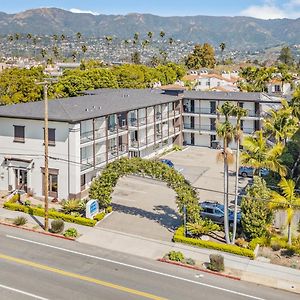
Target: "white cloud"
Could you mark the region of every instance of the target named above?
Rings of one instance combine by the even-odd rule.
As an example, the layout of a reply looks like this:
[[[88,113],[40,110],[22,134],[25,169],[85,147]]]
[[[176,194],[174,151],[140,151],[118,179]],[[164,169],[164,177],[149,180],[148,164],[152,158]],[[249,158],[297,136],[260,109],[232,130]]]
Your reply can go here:
[[[97,12],[92,11],[88,10],[83,10],[75,8],[71,8],[70,11],[70,12],[75,13],[86,13],[94,15],[99,15],[99,13]]]
[[[262,19],[271,19],[294,18],[299,18],[300,16],[299,5],[300,7],[300,0],[292,0],[285,2],[281,1],[281,4],[276,4],[275,1],[271,0],[266,0],[260,5],[253,5],[240,12],[240,15],[252,17]]]

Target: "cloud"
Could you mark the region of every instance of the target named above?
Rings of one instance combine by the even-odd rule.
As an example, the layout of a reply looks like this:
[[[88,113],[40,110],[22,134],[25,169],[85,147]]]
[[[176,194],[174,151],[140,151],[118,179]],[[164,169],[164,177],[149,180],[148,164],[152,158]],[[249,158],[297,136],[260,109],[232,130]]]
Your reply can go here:
[[[300,0],[281,1],[279,5],[273,0],[266,0],[260,5],[253,5],[247,8],[240,12],[240,15],[252,17],[262,19],[273,19],[292,18],[296,18],[300,17]]]
[[[70,11],[70,12],[75,13],[85,13],[95,15],[99,15],[99,13],[97,12],[92,11],[88,10],[83,10],[75,8],[71,8]]]

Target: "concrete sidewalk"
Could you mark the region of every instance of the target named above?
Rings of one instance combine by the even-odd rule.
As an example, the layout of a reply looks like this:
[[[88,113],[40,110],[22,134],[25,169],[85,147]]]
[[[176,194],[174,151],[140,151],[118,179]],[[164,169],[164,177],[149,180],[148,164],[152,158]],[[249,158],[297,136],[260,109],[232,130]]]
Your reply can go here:
[[[300,293],[300,271],[294,269],[254,260],[239,256],[208,249],[194,247],[182,244],[156,240],[135,235],[98,227],[89,227],[65,222],[65,229],[72,227],[76,228],[81,235],[78,239],[78,242],[96,246],[113,251],[117,251],[146,258],[153,259],[161,258],[167,253],[172,250],[177,251],[181,251],[185,257],[190,257],[200,262],[208,262],[210,254],[214,253],[223,254],[225,262],[225,268],[229,269],[229,273],[239,277],[243,280],[276,288],[284,289],[288,291]],[[25,216],[29,223],[38,224],[43,224],[43,218],[33,216],[20,212],[10,211],[0,207],[0,219],[10,218],[14,218],[18,216]]]

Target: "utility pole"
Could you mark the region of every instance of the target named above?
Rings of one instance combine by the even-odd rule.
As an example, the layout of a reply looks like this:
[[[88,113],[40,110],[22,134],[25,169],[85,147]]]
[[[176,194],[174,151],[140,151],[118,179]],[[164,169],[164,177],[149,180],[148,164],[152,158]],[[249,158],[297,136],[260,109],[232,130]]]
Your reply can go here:
[[[49,82],[47,81],[43,81],[45,82],[39,82],[35,84],[40,85],[44,86],[43,87],[44,97],[44,178],[43,182],[44,196],[44,211],[45,209],[44,218],[44,230],[47,231],[49,230],[49,221],[48,210],[49,182],[49,174],[48,153],[48,88]]]

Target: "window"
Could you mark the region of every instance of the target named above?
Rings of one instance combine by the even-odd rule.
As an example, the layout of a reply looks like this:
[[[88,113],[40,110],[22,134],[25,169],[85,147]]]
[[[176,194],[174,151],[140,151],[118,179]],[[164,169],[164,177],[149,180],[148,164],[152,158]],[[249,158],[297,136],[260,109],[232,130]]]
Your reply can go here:
[[[53,128],[48,128],[48,145],[51,146],[55,146],[55,129]],[[45,128],[44,130],[44,136],[45,134]]]
[[[274,88],[275,88],[275,92],[281,92],[281,90],[280,85],[275,85]]]
[[[48,184],[49,184],[48,188],[49,196],[57,198],[58,196],[58,175],[59,171],[60,170],[56,169],[49,168]],[[42,166],[41,171],[42,169],[43,183],[43,195],[44,193],[44,183],[45,175],[44,177],[45,171],[45,170]]]
[[[81,191],[85,190],[86,182],[86,174],[82,174],[84,175],[81,175]]]
[[[213,208],[204,208],[204,212],[209,214],[213,214],[214,212]]]
[[[25,126],[22,126],[14,125],[14,142],[26,143],[25,142]]]

